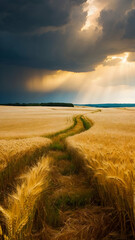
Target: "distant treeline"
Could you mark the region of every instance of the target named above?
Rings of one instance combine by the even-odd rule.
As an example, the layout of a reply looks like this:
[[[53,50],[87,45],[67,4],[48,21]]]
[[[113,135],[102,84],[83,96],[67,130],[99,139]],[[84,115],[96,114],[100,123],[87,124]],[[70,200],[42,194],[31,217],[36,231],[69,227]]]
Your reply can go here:
[[[50,102],[48,103],[14,103],[0,104],[0,105],[9,106],[46,106],[57,107],[55,106],[60,107],[73,107],[75,106],[71,103],[60,103]]]

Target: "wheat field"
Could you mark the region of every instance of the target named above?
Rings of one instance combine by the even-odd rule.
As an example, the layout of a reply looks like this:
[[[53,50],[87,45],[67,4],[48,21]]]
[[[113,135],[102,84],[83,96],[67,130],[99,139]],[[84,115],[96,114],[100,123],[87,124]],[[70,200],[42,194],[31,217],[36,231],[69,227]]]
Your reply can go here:
[[[18,159],[22,157],[23,154],[29,153],[29,154],[33,152],[37,149],[39,149],[43,147],[45,147],[50,144],[50,140],[46,138],[38,137],[33,138],[20,139],[4,140],[6,139],[0,140],[0,170],[1,170],[6,167],[8,163],[14,159]]]
[[[85,166],[89,173],[87,174],[92,174],[94,184],[99,198],[103,206],[111,206],[115,208],[119,216],[119,220],[121,223],[121,231],[126,232],[127,221],[130,221],[131,227],[134,234],[135,234],[135,166],[135,109],[102,109],[102,111],[94,115],[90,114],[86,115],[93,121],[93,127],[88,131],[78,135],[68,138],[67,143],[69,148],[80,154],[84,160]]]
[[[29,229],[32,224],[34,208],[37,203],[38,200],[43,192],[44,191],[48,188],[48,184],[49,160],[44,157],[42,157],[39,161],[37,165],[36,165],[32,168],[28,170],[27,174],[23,174],[20,178],[21,180],[21,184],[16,186],[16,192],[9,196],[7,202],[7,209],[4,208],[0,206],[0,210],[5,220],[8,232],[8,237],[4,237],[7,238],[11,240],[24,239],[26,238],[24,237],[31,237],[26,235],[30,234],[29,233]],[[30,225],[27,227],[28,223]]]
[[[72,108],[54,107],[16,107],[0,106],[0,139],[7,139],[32,137],[46,135],[56,132],[69,127],[72,123],[72,119],[74,115],[75,114],[86,112],[85,108],[78,108],[72,109]]]
[[[0,240],[62,240],[104,240],[117,239],[129,240],[135,238],[135,120],[135,108],[99,109],[84,107],[65,108],[31,107],[5,107],[1,106],[0,125]]]

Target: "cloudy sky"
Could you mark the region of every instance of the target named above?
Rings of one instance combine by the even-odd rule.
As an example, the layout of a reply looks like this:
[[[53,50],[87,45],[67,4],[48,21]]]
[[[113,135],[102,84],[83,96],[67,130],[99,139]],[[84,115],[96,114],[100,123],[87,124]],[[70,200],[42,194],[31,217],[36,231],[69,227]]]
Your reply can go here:
[[[0,0],[0,103],[15,102],[47,102],[51,101],[81,103],[114,103],[118,102],[131,103],[135,102],[135,0],[11,0]]]

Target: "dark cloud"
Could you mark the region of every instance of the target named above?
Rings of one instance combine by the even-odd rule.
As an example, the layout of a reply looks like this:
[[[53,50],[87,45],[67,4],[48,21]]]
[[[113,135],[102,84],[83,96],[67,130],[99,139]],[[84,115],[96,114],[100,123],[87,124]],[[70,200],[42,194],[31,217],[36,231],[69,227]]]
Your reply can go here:
[[[81,32],[81,29],[86,21],[87,12],[83,12],[82,3],[86,2],[86,0],[19,0],[0,0],[0,63],[3,68],[1,66],[0,77],[1,85],[5,90],[8,83],[12,86],[15,85],[17,90],[24,87],[29,76],[33,76],[33,69],[37,69],[58,70],[58,69],[78,72],[93,71],[98,64],[103,63],[107,56],[113,54],[117,54],[128,51],[133,53],[135,50],[135,9],[133,9],[133,0],[93,0],[98,4],[103,4],[104,8],[102,8],[97,21],[99,25],[94,27],[91,31],[91,27],[86,31]]]
[[[125,38],[134,39],[135,37],[135,9],[132,9],[134,10],[129,11],[126,18],[126,27],[124,36]]]
[[[20,90],[18,91],[12,90],[12,92],[5,92],[0,90],[0,104],[15,103],[32,103],[47,102],[74,102],[76,98],[77,94],[77,92],[67,92],[69,93],[62,91],[55,91],[52,93],[34,92],[24,91]]]
[[[49,92],[30,91],[27,88],[27,82],[31,79],[36,76],[41,77],[41,79],[46,75],[50,74],[50,75],[54,73],[52,72],[41,69],[34,69],[30,68],[22,67],[21,66],[17,67],[13,65],[0,65],[0,104],[5,103],[12,103],[19,102],[23,103],[23,102],[27,103],[32,102],[61,102],[69,102],[74,101],[75,98],[77,94],[77,92],[73,91],[68,91],[68,95],[66,91],[56,90]]]
[[[0,3],[1,7],[0,9],[1,17],[0,26],[1,30],[0,35],[0,63],[9,64],[34,68],[40,68],[54,70],[60,69],[64,70],[81,72],[82,71],[90,71],[94,70],[95,66],[102,62],[106,57],[107,55],[129,50],[129,46],[133,48],[132,44],[123,40],[122,39],[126,30],[128,19],[131,14],[126,12],[131,8],[132,0],[118,0],[110,1],[107,8],[102,10],[98,21],[100,26],[102,27],[102,34],[91,43],[91,38],[93,40],[98,30],[95,29],[92,34],[84,32],[79,32],[86,20],[86,13],[83,12],[82,3],[87,0],[40,0],[29,0],[31,1],[21,0],[21,3],[16,0],[11,1],[9,0],[2,0]],[[57,28],[43,32],[39,35],[38,31],[40,27],[50,27],[48,26],[56,27],[61,25],[65,28]],[[29,33],[36,30],[33,35]]]
[[[0,3],[0,27],[1,31],[16,32],[22,33],[23,32],[30,32],[37,29],[41,27],[52,26],[60,26],[66,24],[69,20],[71,8],[75,5],[78,5],[84,2],[85,0],[48,0],[19,0],[21,1],[15,0],[1,0]]]
[[[29,79],[30,77],[34,76],[37,71],[36,70],[24,67],[17,67],[14,65],[1,64],[0,67],[0,92],[8,92],[6,93],[10,94],[10,92],[17,92],[21,90],[21,91],[25,92],[27,90],[26,83]]]
[[[100,14],[99,20],[99,24],[102,26],[103,30],[103,35],[104,33],[103,38],[104,36],[105,40],[111,38],[111,40],[113,40],[112,37],[116,37],[117,35],[119,36],[124,27],[124,21],[123,17],[120,16],[120,13],[115,10],[102,10]]]
[[[135,9],[132,9],[132,7],[135,2],[134,0],[120,0],[114,1],[116,0],[110,1],[110,5],[109,3],[106,8],[101,11],[100,14],[98,21],[100,25],[102,28],[102,37],[100,38],[100,42],[103,48],[103,52],[106,53],[106,56],[110,54],[117,54],[125,52],[134,52],[135,48]]]
[[[127,21],[128,15],[127,13],[132,7],[133,0],[117,0],[112,1],[110,0],[110,4],[107,9],[103,9],[100,14],[99,20],[99,24],[102,26],[103,30],[103,36],[105,41],[107,38],[111,38],[111,42],[115,41],[116,39],[120,41],[123,36],[124,33],[127,25]]]
[[[80,71],[87,67],[82,62],[80,58],[80,61],[81,62],[75,61],[83,55],[78,50],[78,54],[76,50],[71,51],[74,42],[76,49],[80,40],[77,36],[78,27],[80,29],[85,20],[86,14],[82,10],[82,3],[87,0],[63,0],[21,1],[23,3],[13,0],[12,2],[7,0],[6,2],[4,1],[0,2],[1,8],[0,7],[2,21],[0,21],[0,62],[4,64],[10,64],[20,66],[24,66],[28,67],[49,69],[53,70],[58,69],[72,70],[75,69]],[[39,34],[39,29],[41,26],[48,27],[52,25],[52,27],[60,25],[65,26],[65,23],[67,23],[65,29],[57,28],[52,31],[52,29]],[[37,32],[30,34],[31,31],[36,29]],[[20,11],[25,15],[27,16],[21,16]],[[9,19],[10,17],[16,20]],[[31,5],[31,11],[29,6]],[[28,33],[26,34],[27,29]]]

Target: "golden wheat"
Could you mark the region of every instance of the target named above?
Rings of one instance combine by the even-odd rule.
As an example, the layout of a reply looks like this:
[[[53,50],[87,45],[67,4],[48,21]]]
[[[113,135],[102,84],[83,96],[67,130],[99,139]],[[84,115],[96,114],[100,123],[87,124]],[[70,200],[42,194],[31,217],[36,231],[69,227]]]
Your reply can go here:
[[[6,139],[19,138],[32,137],[46,135],[51,134],[71,126],[73,122],[73,116],[76,114],[82,114],[86,112],[90,111],[90,109],[84,108],[76,108],[78,107],[73,108],[51,107],[18,107],[0,106],[0,139]]]
[[[0,205],[0,210],[3,215],[4,219],[4,222],[8,231],[8,236],[10,239],[24,239],[23,237],[29,233],[30,225],[28,229],[27,228],[28,224],[32,225],[32,221],[34,216],[34,209],[37,201],[41,195],[43,191],[47,190],[49,182],[48,181],[49,163],[50,159],[48,158],[42,157],[38,164],[31,168],[27,173],[22,175],[21,177],[22,183],[21,185],[17,185],[16,190],[16,192],[9,196],[7,202],[8,206],[7,209],[6,209],[1,206]]]
[[[30,138],[13,140],[0,140],[0,170],[1,170],[6,167],[9,162],[14,159],[18,159],[22,157],[24,154],[28,153],[28,152],[32,154],[36,149],[39,149],[43,147],[47,147],[51,142],[49,139],[40,137],[35,137],[37,138]]]
[[[102,204],[106,206],[109,205],[113,206],[117,210],[121,223],[121,232],[126,231],[126,219],[130,220],[131,227],[134,235],[135,235],[135,194],[135,127],[135,113],[134,109],[129,111],[122,109],[102,109],[102,112],[98,112],[94,114],[88,114],[87,116],[94,122],[94,126],[88,131],[78,135],[71,137],[67,138],[67,146],[75,151],[76,148],[76,154],[79,152],[83,158],[87,169],[90,169],[90,175],[93,171],[93,178],[95,182],[95,187],[99,195],[100,200]]]

